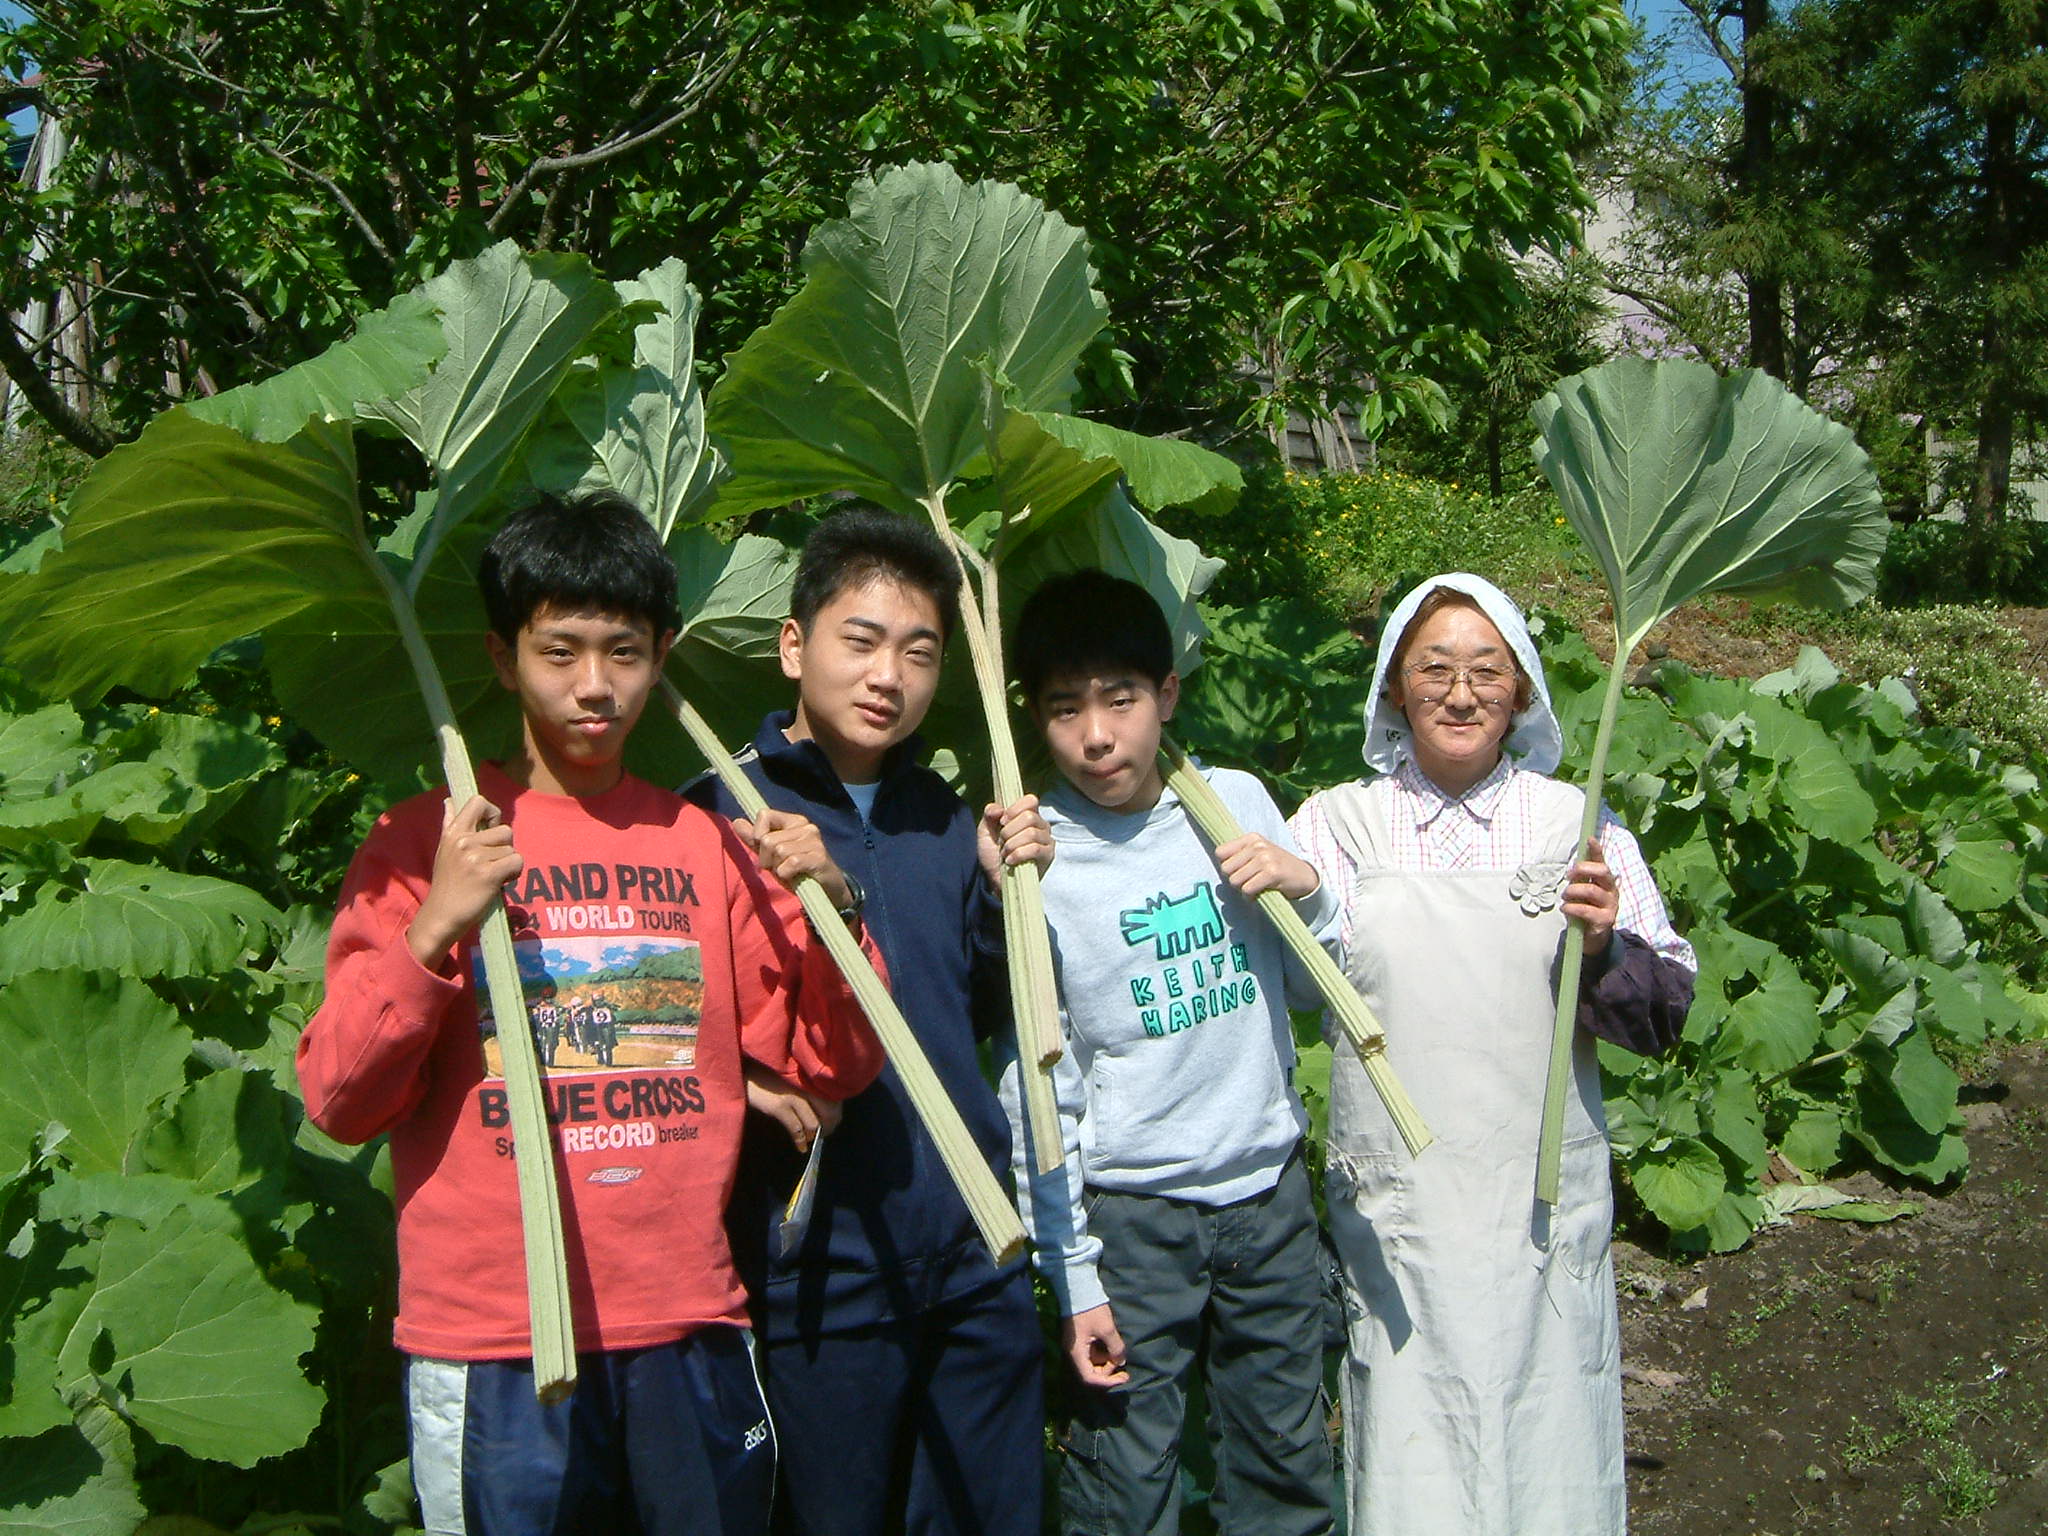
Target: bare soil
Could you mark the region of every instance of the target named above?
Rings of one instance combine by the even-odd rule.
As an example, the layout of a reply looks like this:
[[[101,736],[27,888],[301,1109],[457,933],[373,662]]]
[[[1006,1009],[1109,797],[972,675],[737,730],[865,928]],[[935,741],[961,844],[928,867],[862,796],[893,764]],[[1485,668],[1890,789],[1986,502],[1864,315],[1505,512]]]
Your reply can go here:
[[[1962,1097],[1972,1161],[1966,1178],[1942,1191],[1894,1187],[1865,1172],[1837,1185],[1871,1201],[1912,1200],[1920,1213],[1874,1226],[1798,1215],[1731,1255],[1672,1260],[1660,1246],[1617,1241],[1616,1272],[1621,1294],[1631,1527],[1638,1536],[1721,1536],[1725,1533],[1982,1533],[1987,1536],[2048,1531],[2048,1048],[2035,1043],[1977,1064]]]

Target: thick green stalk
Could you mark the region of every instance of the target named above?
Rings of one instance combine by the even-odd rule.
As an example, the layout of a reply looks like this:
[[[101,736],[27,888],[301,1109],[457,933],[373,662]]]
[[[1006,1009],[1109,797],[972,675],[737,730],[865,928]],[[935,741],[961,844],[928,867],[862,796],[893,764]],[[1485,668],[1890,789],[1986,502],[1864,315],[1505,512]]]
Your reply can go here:
[[[807,876],[798,880],[794,891],[810,922],[863,1007],[994,1259],[1000,1264],[1022,1248],[1025,1236],[1015,1207],[992,1172],[887,989],[818,881]],[[706,722],[671,682],[664,678],[662,690],[679,723],[748,818],[758,817],[768,806]]]
[[[1267,890],[1255,902],[1291,950],[1312,975],[1412,1155],[1421,1153],[1434,1139],[1385,1058],[1385,1033],[1351,982],[1308,929],[1290,901],[1277,890]],[[1230,811],[1178,744],[1162,737],[1160,756],[1165,779],[1212,848],[1244,834]]]
[[[1056,979],[1037,866],[1029,863],[1002,867],[1002,907],[1021,1089],[1026,1111],[1031,1167],[1043,1174],[1061,1165],[1064,1156],[1050,1069],[1063,1053]],[[926,505],[939,538],[955,551],[963,567],[959,606],[990,739],[995,800],[1009,806],[1023,794],[1022,772],[1011,730],[1001,657],[1000,617],[995,570],[950,529],[941,498],[935,495]],[[969,572],[980,578],[981,595],[978,600]]]
[[[1557,1003],[1538,1149],[1537,1197],[1553,1207],[1559,1200],[1562,1134],[1567,1091],[1572,1079],[1572,1055],[1576,1029],[1578,992],[1583,960],[1584,926],[1575,919],[1569,923],[1559,974]],[[1605,765],[1625,680],[1627,660],[1635,640],[1624,641],[1617,629],[1615,658],[1611,667],[1585,786],[1586,800],[1574,859],[1582,856],[1597,827],[1604,786]]]
[[[553,1403],[570,1395],[576,1386],[577,1368],[560,1199],[555,1170],[554,1142],[545,1115],[539,1067],[511,934],[502,901],[494,900],[479,926],[486,984],[497,1033],[514,1145],[528,1291],[535,1392],[541,1403]],[[475,772],[452,707],[411,604],[378,558],[371,556],[370,566],[379,573],[438,739],[452,803],[460,807],[479,792]]]

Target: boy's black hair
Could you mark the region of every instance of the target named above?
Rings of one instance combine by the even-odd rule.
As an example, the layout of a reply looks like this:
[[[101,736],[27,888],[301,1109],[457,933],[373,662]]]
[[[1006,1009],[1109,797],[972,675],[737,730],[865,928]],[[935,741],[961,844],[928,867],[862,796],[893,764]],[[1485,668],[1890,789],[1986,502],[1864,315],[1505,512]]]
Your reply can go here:
[[[1142,677],[1158,688],[1174,669],[1173,640],[1165,618],[1154,598],[1140,585],[1096,569],[1081,569],[1050,578],[1034,591],[1023,606],[1009,653],[1028,703],[1035,704],[1043,687],[1056,678],[1083,675]]]
[[[509,644],[515,644],[520,631],[541,607],[618,616],[649,622],[657,639],[680,628],[677,570],[650,525],[630,500],[612,491],[597,491],[564,498],[546,493],[510,514],[487,543],[478,567],[479,586],[491,628]]]
[[[807,635],[818,612],[843,590],[883,577],[930,595],[939,610],[941,640],[950,637],[958,622],[961,573],[959,562],[931,530],[909,519],[870,506],[854,505],[830,514],[813,529],[804,542],[791,588],[791,616]]]

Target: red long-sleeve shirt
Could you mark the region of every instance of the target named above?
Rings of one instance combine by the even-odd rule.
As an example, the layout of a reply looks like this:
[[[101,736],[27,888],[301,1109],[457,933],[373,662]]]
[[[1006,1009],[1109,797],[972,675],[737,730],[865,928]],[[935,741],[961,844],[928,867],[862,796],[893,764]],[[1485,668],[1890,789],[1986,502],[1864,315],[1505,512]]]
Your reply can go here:
[[[809,936],[794,898],[763,874],[725,822],[631,776],[600,796],[578,798],[523,791],[486,763],[480,788],[509,824],[525,867],[506,889],[531,1031],[546,1056],[544,1089],[556,1146],[577,1347],[619,1350],[670,1341],[708,1324],[747,1321],[723,1226],[745,1106],[743,1056],[823,1098],[844,1098],[866,1086],[882,1067],[882,1050],[824,948]],[[420,966],[404,937],[430,883],[445,791],[396,805],[364,841],[345,882],[328,951],[326,999],[298,1043],[298,1068],[309,1114],[330,1135],[354,1143],[390,1131],[396,1187],[400,1302],[395,1341],[405,1351],[453,1359],[517,1358],[531,1353],[516,1174],[496,1038],[473,939],[458,946],[438,971]],[[600,1002],[613,1010],[606,1030],[576,1026]]]

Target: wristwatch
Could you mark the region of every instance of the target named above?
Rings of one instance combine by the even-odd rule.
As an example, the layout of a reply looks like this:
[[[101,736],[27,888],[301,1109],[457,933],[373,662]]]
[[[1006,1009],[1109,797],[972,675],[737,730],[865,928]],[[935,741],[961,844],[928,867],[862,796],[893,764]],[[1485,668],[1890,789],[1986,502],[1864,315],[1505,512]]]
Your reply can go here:
[[[858,929],[865,902],[865,892],[859,882],[849,873],[841,870],[849,892],[847,901],[836,909],[839,916],[852,929]]]

